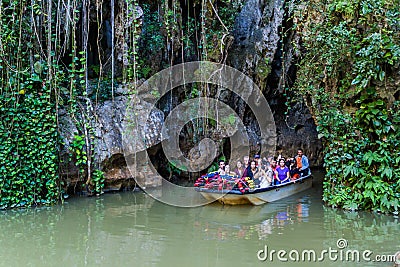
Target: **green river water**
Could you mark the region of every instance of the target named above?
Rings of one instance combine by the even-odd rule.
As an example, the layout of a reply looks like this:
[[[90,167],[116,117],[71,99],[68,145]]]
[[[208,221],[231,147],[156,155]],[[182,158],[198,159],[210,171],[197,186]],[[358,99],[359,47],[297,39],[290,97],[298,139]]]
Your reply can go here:
[[[323,173],[315,170],[313,187],[309,190],[279,201],[261,206],[224,206],[215,204],[194,208],[182,208],[171,206],[158,202],[142,192],[127,192],[103,195],[99,197],[75,197],[58,206],[18,210],[0,211],[0,266],[257,266],[393,266],[393,261],[380,262],[376,260],[384,259],[400,250],[400,235],[399,218],[364,212],[347,212],[324,207],[321,200],[322,188],[321,182]],[[277,252],[270,255],[271,250],[282,250],[287,253],[279,258]],[[311,250],[316,252],[314,261]],[[357,263],[357,252],[360,258]]]

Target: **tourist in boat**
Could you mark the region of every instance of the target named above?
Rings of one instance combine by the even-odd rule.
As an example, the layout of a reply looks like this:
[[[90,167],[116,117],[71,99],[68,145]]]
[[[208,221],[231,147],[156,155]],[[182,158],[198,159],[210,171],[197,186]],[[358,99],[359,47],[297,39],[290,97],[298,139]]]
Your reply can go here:
[[[261,156],[256,154],[254,157],[254,161],[256,162],[256,167],[261,167],[262,161],[261,157],[259,157]]]
[[[258,186],[259,186],[260,183],[259,178],[260,174],[258,168],[256,167],[256,163],[253,159],[250,164],[250,171],[248,171],[247,176],[248,177],[249,177],[253,180],[255,185]]]
[[[277,178],[275,173],[277,166],[276,161],[273,157],[270,164],[270,166],[273,172],[273,183],[276,184]]]
[[[303,154],[303,151],[300,147],[297,152],[297,156],[295,157],[297,168],[297,172],[300,176],[304,176],[308,175],[310,170],[309,167],[309,162],[307,157]]]
[[[226,165],[225,166],[225,175],[234,176],[237,174],[235,172],[230,170],[230,165],[228,164]]]
[[[219,163],[219,167],[218,171],[219,175],[225,175],[225,162],[224,160],[220,160]]]
[[[272,170],[270,169],[270,165],[268,168],[267,165],[262,164],[260,169],[259,172],[260,188],[265,188],[271,185],[272,181]],[[269,166],[269,163],[268,164]]]
[[[275,171],[277,167],[277,161],[273,159],[272,160],[270,165],[273,171]]]
[[[244,172],[242,176],[243,177],[248,177],[253,178],[253,176],[251,170],[251,165],[249,160],[249,156],[244,156]]]
[[[274,176],[274,171],[273,171],[269,162],[267,162],[265,166],[265,175],[266,175],[265,177],[268,183],[268,185],[272,185],[273,184]]]
[[[278,164],[282,159],[285,163],[285,166],[287,166],[286,163],[286,158],[280,155],[280,157],[281,158],[277,159]],[[279,168],[279,163],[278,166]]]
[[[243,177],[244,171],[245,173],[245,168],[244,168],[242,163],[239,159],[239,161],[237,161],[236,167],[234,171],[236,176],[241,177]]]
[[[279,167],[277,167],[275,172],[276,180],[276,184],[280,184],[288,182],[290,179],[289,169],[285,166],[285,162],[282,158],[279,162]]]
[[[299,175],[297,168],[296,161],[294,158],[290,158],[286,161],[286,165],[289,169],[290,177],[294,180],[300,177],[300,173]]]
[[[245,169],[242,177],[248,177],[252,179],[253,179],[253,173],[251,163],[250,163],[248,167],[248,168]],[[254,164],[254,169],[256,169],[255,165],[255,161],[253,164]]]
[[[261,187],[265,187],[267,186],[265,181],[266,179],[265,166],[261,164],[256,167],[257,168],[257,172],[254,174],[253,175],[253,179],[255,183],[256,187],[260,188]]]
[[[249,156],[244,156],[243,161],[244,167],[245,169],[249,167],[250,167],[249,162]]]
[[[295,159],[293,158],[288,158],[285,163],[285,164],[289,169],[290,170],[292,165],[294,165],[295,161]]]

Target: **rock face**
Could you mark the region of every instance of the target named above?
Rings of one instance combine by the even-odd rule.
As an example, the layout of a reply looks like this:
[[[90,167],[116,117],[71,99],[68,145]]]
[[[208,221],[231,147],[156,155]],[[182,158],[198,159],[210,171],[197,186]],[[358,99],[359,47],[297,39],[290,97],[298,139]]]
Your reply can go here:
[[[267,98],[274,116],[277,130],[277,153],[287,157],[295,155],[298,148],[302,148],[310,160],[311,166],[321,166],[323,162],[322,145],[317,136],[316,127],[308,108],[300,103],[291,104],[291,109],[285,114],[287,107],[285,103],[290,92],[286,92],[285,86],[293,85],[285,80],[295,79],[295,75],[293,75],[296,56],[291,41],[297,41],[297,35],[289,30],[285,41],[281,35],[281,30],[285,22],[285,1],[248,0],[236,20],[234,31],[234,41],[228,55],[228,64],[242,71],[256,82]],[[252,132],[256,132],[255,122],[249,123]],[[281,40],[285,43],[285,48],[282,52]],[[258,138],[254,134],[252,138]]]
[[[240,70],[251,77],[255,78],[255,82],[263,87],[271,68],[271,64],[277,51],[279,42],[281,38],[279,30],[281,28],[284,17],[284,1],[276,0],[278,1],[248,0],[236,19],[233,33],[234,35],[234,41],[232,47],[229,52],[229,64],[235,68]]]
[[[298,148],[302,148],[308,157],[312,166],[320,166],[323,160],[322,146],[317,137],[316,127],[307,107],[300,102],[287,105],[289,92],[285,89],[291,86],[295,78],[295,66],[296,55],[291,44],[297,37],[295,33],[288,31],[286,36],[282,37],[282,28],[289,28],[285,13],[288,3],[282,0],[247,0],[236,19],[231,38],[231,45],[227,49],[226,64],[241,71],[253,79],[268,100],[275,119],[277,134],[277,152],[287,157],[294,156]],[[62,167],[62,175],[68,187],[84,182],[80,175],[68,148],[76,134],[82,135],[85,131],[83,125],[90,126],[90,142],[93,149],[93,159],[92,168],[97,168],[104,171],[108,188],[113,189],[119,189],[133,184],[133,176],[126,167],[127,163],[124,156],[122,135],[126,127],[126,108],[129,90],[125,87],[118,87],[116,91],[116,97],[93,106],[86,101],[82,101],[82,109],[79,116],[72,117],[65,111],[60,111],[60,125],[65,146],[62,151],[62,156],[65,163]],[[149,122],[141,121],[141,125],[148,125],[140,131],[131,133],[139,143],[137,147],[141,147],[135,155],[146,162],[147,158],[141,153],[150,148],[151,155],[156,156],[161,148],[161,128],[164,122],[165,111],[156,110],[150,117]],[[260,147],[260,141],[258,135],[257,122],[244,102],[227,91],[221,90],[219,94],[219,99],[232,106],[246,125],[250,143],[255,152]],[[125,48],[119,40],[125,40],[123,33],[125,20],[117,14],[115,23],[116,47],[116,59],[120,64],[125,64]],[[153,90],[138,92],[138,100],[134,109],[140,119],[146,115],[141,113],[155,96]],[[149,186],[160,184],[160,180],[146,173],[145,168],[135,173],[136,178],[143,179],[147,178]],[[200,145],[198,151],[190,150],[188,158],[198,158],[207,154]],[[137,7],[138,19],[143,13],[142,9]],[[179,62],[180,55],[174,60],[170,62]],[[107,45],[110,38],[108,32],[107,39]],[[106,49],[107,55],[111,52]],[[119,66],[116,74],[120,72]],[[118,2],[122,5],[126,2]]]
[[[129,122],[126,115],[129,98],[125,95],[120,95],[111,100],[106,101],[95,107],[91,107],[82,109],[80,114],[73,118],[65,111],[60,111],[60,124],[62,131],[61,135],[65,145],[62,151],[63,164],[61,174],[69,188],[78,184],[87,181],[80,177],[79,170],[75,165],[75,160],[71,155],[70,148],[75,135],[84,135],[83,125],[85,123],[87,128],[92,128],[88,132],[90,139],[90,145],[93,149],[93,160],[92,167],[103,170],[106,180],[106,189],[118,190],[124,187],[134,186],[133,175],[126,165],[124,153],[123,134],[126,134],[127,125]],[[147,118],[147,114],[143,114],[144,106],[150,104],[143,100],[139,102],[135,102],[134,110],[139,118],[143,118],[139,123],[139,130],[143,125],[143,131],[129,133],[134,136],[137,143],[136,156],[142,158],[141,152],[152,146],[158,144],[161,140],[160,134],[164,116],[162,112],[158,110],[154,110],[151,115],[151,121],[147,123],[143,120]],[[148,180],[149,186],[154,186],[159,184],[161,180],[153,178]],[[139,178],[146,178],[146,172],[139,172],[134,174]],[[90,110],[89,114],[85,114],[86,110]]]

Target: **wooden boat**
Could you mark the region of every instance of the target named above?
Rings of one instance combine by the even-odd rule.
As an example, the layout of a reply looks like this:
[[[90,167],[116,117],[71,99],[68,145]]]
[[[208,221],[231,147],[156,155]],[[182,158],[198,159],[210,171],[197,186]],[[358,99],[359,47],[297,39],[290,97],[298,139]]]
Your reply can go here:
[[[268,186],[270,187],[252,189],[243,193],[237,190],[225,190],[208,189],[199,187],[195,189],[200,192],[207,200],[212,201],[217,201],[223,204],[231,205],[250,204],[255,205],[259,205],[278,200],[292,195],[308,189],[312,186],[312,175],[310,174],[308,175],[283,184]]]

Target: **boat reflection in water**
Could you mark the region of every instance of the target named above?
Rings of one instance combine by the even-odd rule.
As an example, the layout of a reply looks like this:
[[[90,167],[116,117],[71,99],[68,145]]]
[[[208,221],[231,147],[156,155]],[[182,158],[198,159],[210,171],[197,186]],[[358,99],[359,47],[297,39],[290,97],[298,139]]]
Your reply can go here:
[[[286,262],[260,262],[257,258],[257,252],[267,245],[270,250],[313,249],[319,251],[331,247],[337,249],[336,243],[339,238],[345,238],[349,243],[348,249],[370,250],[377,254],[388,255],[400,251],[399,240],[399,217],[366,212],[348,212],[323,206],[321,198],[323,172],[318,179],[316,170],[316,185],[302,193],[260,206],[243,205],[233,206],[214,204],[193,208],[184,208],[167,205],[155,200],[143,192],[106,194],[96,198],[75,198],[62,205],[32,209],[0,211],[0,249],[1,266],[58,266],[61,259],[65,266],[214,266],[222,267],[252,266],[292,266]],[[323,266],[339,267],[376,266],[392,266],[388,264],[347,262],[324,262]],[[321,262],[303,262],[293,266],[321,266]]]
[[[227,240],[234,239],[253,239],[256,237],[260,240],[265,239],[274,232],[278,232],[282,229],[290,225],[308,222],[309,212],[309,200],[307,195],[300,198],[291,197],[286,199],[284,204],[276,203],[271,203],[261,206],[231,206],[227,205],[223,206],[217,203],[202,207],[201,215],[200,219],[194,222],[194,228],[203,232],[207,239]],[[207,220],[200,220],[203,218],[207,218]]]

